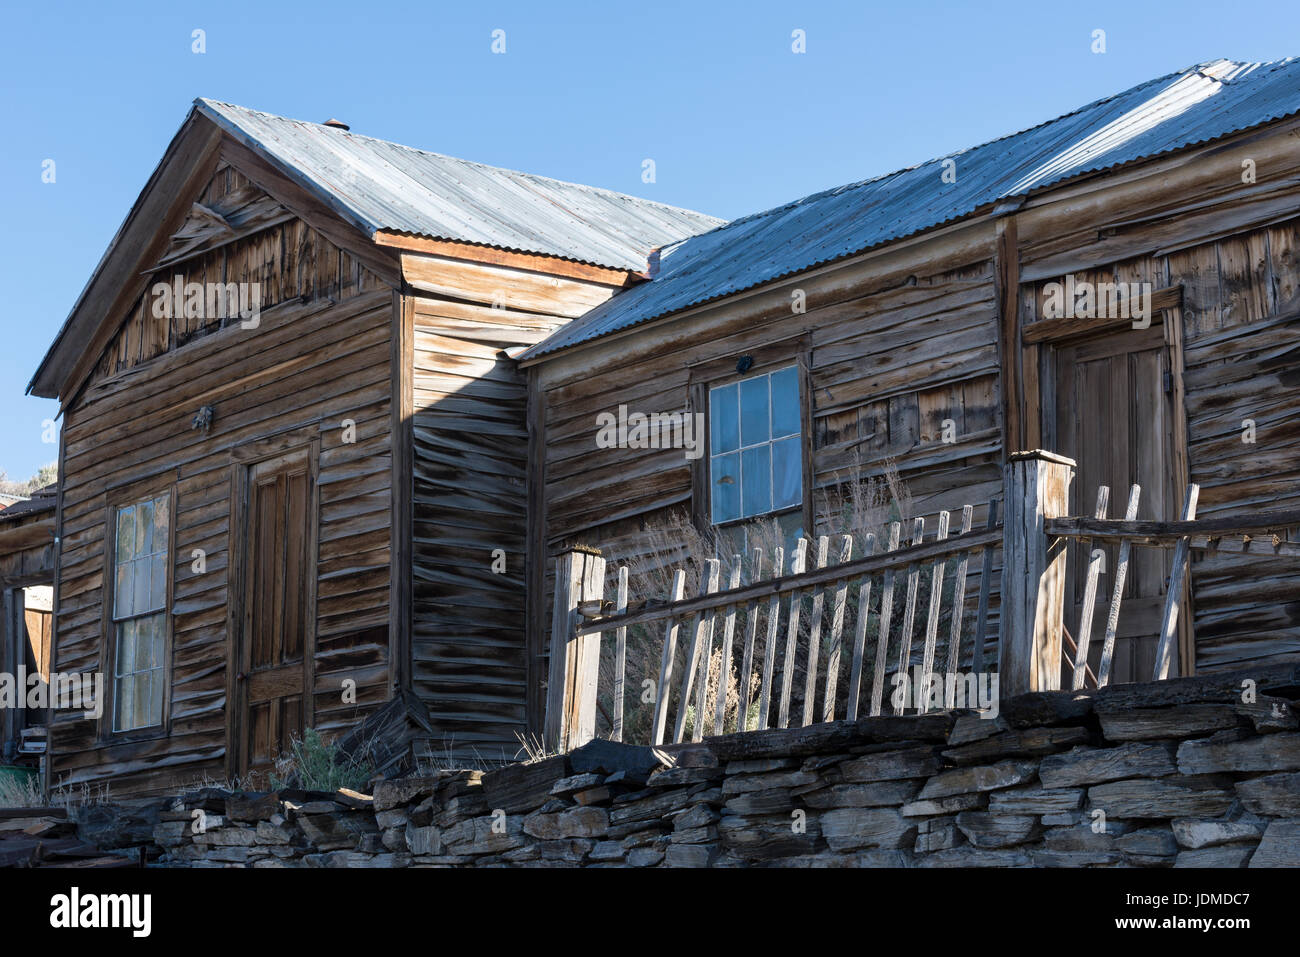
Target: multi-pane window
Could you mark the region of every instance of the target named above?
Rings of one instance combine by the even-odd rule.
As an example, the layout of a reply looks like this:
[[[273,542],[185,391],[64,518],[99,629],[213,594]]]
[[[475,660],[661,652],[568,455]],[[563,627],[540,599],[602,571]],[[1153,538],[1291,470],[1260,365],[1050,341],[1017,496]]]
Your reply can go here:
[[[715,525],[800,505],[803,499],[798,367],[792,366],[710,389],[710,436],[711,520]]]
[[[158,725],[162,722],[167,591],[169,571],[169,496],[165,494],[118,509],[116,516],[116,540],[114,560],[113,620],[115,631],[114,694],[114,731],[126,731]]]

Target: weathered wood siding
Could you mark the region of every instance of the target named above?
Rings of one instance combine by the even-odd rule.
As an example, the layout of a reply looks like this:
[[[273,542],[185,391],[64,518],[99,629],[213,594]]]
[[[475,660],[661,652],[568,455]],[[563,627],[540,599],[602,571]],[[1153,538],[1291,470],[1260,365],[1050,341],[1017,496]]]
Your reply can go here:
[[[807,369],[803,400],[810,405],[810,430],[803,439],[811,455],[813,513],[824,492],[856,478],[881,478],[888,463],[894,463],[912,497],[912,516],[927,516],[929,538],[937,511],[975,503],[977,528],[985,521],[987,501],[1001,494],[996,295],[991,259],[974,257],[953,266],[935,260],[928,270],[917,262],[866,278],[830,276],[791,284],[759,302],[704,316],[675,330],[626,336],[593,354],[558,359],[535,367],[544,423],[544,547],[548,555],[574,542],[600,547],[612,568],[647,555],[646,524],[662,521],[675,511],[707,513],[707,501],[693,502],[691,465],[681,450],[598,449],[596,416],[625,404],[631,411],[672,412],[692,408],[692,369],[704,363],[751,354],[778,365],[799,361]],[[548,627],[552,569],[548,567],[533,621],[539,632]],[[806,291],[806,313],[793,314],[790,289],[798,285]],[[956,442],[943,442],[943,420],[952,419]],[[824,517],[815,514],[816,532],[825,531]],[[990,640],[996,641],[996,598]],[[637,685],[643,676],[629,676],[629,685]]]
[[[413,542],[412,687],[428,709],[444,750],[491,759],[513,758],[527,729],[525,708],[529,675],[526,635],[526,544],[529,449],[526,377],[504,350],[536,343],[587,306],[587,300],[607,298],[609,289],[473,264],[405,257],[405,273],[447,290],[447,297],[426,288],[413,301]],[[537,310],[563,310],[564,316]]]
[[[1181,316],[1189,478],[1201,486],[1198,517],[1300,505],[1300,377],[1295,370],[1300,347],[1300,267],[1295,250],[1300,242],[1300,218],[1247,230],[1164,255],[1139,257],[1092,268],[1079,276],[1094,281],[1148,281],[1157,287],[1182,286],[1184,301]],[[1300,564],[1283,558],[1229,554],[1193,553],[1192,598],[1197,672],[1232,670],[1263,661],[1300,660]],[[1096,488],[1080,485],[1071,492],[1074,513],[1088,511]],[[1042,297],[1042,283],[1034,283],[1026,290],[1026,315]],[[1160,518],[1175,519],[1176,502],[1164,501]],[[1254,442],[1247,442],[1247,419],[1254,422]],[[1112,515],[1116,513],[1116,490],[1111,489]],[[1156,553],[1139,548],[1149,559]]]
[[[790,354],[808,357],[814,485],[828,487],[858,459],[867,476],[893,456],[921,515],[1000,495],[1002,452],[1043,445],[1039,346],[1021,340],[1022,328],[1035,321],[1044,283],[1072,273],[1078,278],[1182,287],[1184,306],[1178,320],[1185,370],[1186,472],[1202,486],[1200,515],[1300,502],[1299,380],[1293,370],[1300,336],[1299,187],[1294,174],[1300,123],[1291,120],[1122,169],[1090,175],[970,221],[860,258],[788,279],[543,360],[532,367],[540,410],[534,416],[545,437],[536,548],[548,554],[575,542],[602,547],[612,566],[645,550],[644,523],[692,504],[691,470],[678,451],[597,450],[594,417],[623,403],[645,412],[687,409],[691,367],[699,363],[746,354],[790,339]],[[1228,669],[1259,660],[1300,658],[1300,572],[1275,559],[1228,555],[1197,558],[1192,570],[1197,669]],[[552,583],[535,571],[531,625],[539,636],[547,632]],[[959,426],[956,445],[936,443],[936,425],[948,417]],[[789,302],[796,287],[808,293],[808,313],[792,317]],[[1076,511],[1090,512],[1095,489],[1074,488]],[[1257,442],[1243,443],[1243,419],[1256,422]],[[1112,489],[1112,514],[1125,492]]]
[[[62,671],[112,670],[101,658],[106,510],[114,489],[157,476],[174,482],[175,504],[171,630],[170,725],[165,736],[128,744],[97,740],[94,721],[60,719],[53,730],[49,782],[54,786],[111,779],[114,792],[159,789],[205,776],[226,777],[226,720],[230,549],[239,545],[231,523],[232,453],[251,442],[305,434],[319,440],[313,725],[324,732],[346,726],[387,698],[389,689],[390,462],[391,342],[395,299],[392,290],[303,223],[292,219],[160,272],[216,281],[218,260],[223,281],[263,281],[263,311],[257,329],[243,329],[237,320],[186,327],[156,323],[143,303],[98,367],[98,375],[65,410],[63,535],[55,661]],[[191,419],[203,404],[215,408],[208,433],[191,428]],[[246,185],[229,167],[217,174],[227,192]],[[344,703],[343,680],[356,681],[356,703]],[[205,552],[206,571],[194,570],[194,549]],[[355,442],[345,441],[344,419],[355,423]]]
[[[54,541],[55,516],[53,510],[44,509],[5,519],[0,510],[0,587],[34,584],[52,584],[56,557]]]

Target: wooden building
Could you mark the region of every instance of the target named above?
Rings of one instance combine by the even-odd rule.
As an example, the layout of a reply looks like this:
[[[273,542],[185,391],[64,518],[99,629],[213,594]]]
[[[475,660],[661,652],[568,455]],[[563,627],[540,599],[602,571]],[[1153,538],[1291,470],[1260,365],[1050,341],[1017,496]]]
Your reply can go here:
[[[304,726],[328,734],[355,724],[400,690],[421,701],[442,747],[499,759],[515,755],[526,721],[524,553],[528,447],[525,380],[505,351],[532,344],[630,282],[655,247],[718,224],[708,217],[623,195],[451,159],[352,134],[342,123],[312,125],[200,99],[174,139],[35,375],[28,391],[60,400],[63,415],[54,667],[62,673],[103,672],[107,697],[99,720],[59,712],[50,728],[48,783],[53,787],[111,780],[114,793],[161,789],[202,778],[228,779],[266,767]]]
[[[819,534],[814,496],[859,471],[870,477],[893,460],[932,530],[936,512],[1002,497],[1005,456],[1019,450],[1046,448],[1078,462],[1069,515],[1091,515],[1098,485],[1110,487],[1120,515],[1130,483],[1143,486],[1139,519],[1176,519],[1187,482],[1200,484],[1200,516],[1300,505],[1300,74],[1300,62],[1208,63],[1140,85],[1033,129],[884,177],[803,198],[663,249],[655,277],[596,308],[520,357],[530,377],[532,427],[541,435],[529,554],[544,556],[575,543],[598,547],[613,561],[633,560],[645,546],[644,526],[674,509],[688,510],[698,526],[725,525],[718,517],[783,515],[792,529]],[[1300,562],[1225,555],[1197,558],[1191,570],[1191,622],[1183,630],[1173,675],[1238,668],[1267,659],[1300,661]],[[1169,569],[1168,552],[1139,551],[1129,577],[1112,681],[1149,680]],[[712,447],[695,459],[676,449],[595,448],[596,417],[622,406],[647,413],[703,413]],[[1121,311],[1055,315],[1048,301],[1055,282],[1063,294],[1087,284],[1131,284],[1151,296],[1147,321]],[[735,389],[750,389],[773,418],[753,435],[718,439],[719,410],[735,415]],[[540,560],[530,567],[530,636],[539,654],[551,621],[548,571]],[[1087,561],[1072,555],[1068,602],[1079,603]],[[753,454],[757,505],[736,507],[735,490],[749,496],[744,455]]]
[[[493,757],[517,752],[517,734],[541,730],[546,692],[551,555],[580,542],[625,559],[643,550],[645,524],[681,508],[706,528],[770,514],[811,533],[817,492],[895,461],[921,515],[1000,497],[1007,454],[1044,447],[1079,462],[1070,514],[1088,513],[1095,486],[1143,484],[1142,517],[1173,518],[1185,482],[1201,484],[1201,513],[1300,503],[1300,261],[1300,64],[1213,62],[1155,80],[1019,134],[874,180],[817,194],[728,224],[643,200],[451,159],[353,135],[341,123],[306,124],[200,99],[103,259],[29,388],[62,403],[62,434],[53,668],[108,673],[109,698],[100,721],[58,715],[50,727],[49,785],[111,780],[119,793],[262,769],[299,727],[339,731],[401,694],[418,698],[447,746]],[[1300,573],[1240,556],[1229,565],[1202,558],[1192,566],[1192,625],[1184,631],[1176,672],[1224,669],[1265,658],[1300,659]],[[639,411],[704,414],[709,449],[599,447],[599,415]],[[1114,681],[1148,671],[1167,560],[1156,554],[1134,569]],[[1052,312],[1052,283],[1134,284],[1150,316]],[[724,436],[720,416],[748,401],[764,412],[762,434]],[[188,283],[230,294],[243,311],[188,298]],[[746,481],[744,461],[765,463],[766,482]]]

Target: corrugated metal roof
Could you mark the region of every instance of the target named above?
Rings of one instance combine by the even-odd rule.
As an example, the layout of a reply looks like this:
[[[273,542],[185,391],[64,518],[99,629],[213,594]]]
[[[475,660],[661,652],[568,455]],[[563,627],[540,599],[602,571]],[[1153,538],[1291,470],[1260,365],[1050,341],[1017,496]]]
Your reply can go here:
[[[196,108],[238,139],[265,152],[314,185],[337,210],[368,232],[390,231],[552,256],[613,268],[644,271],[650,250],[723,224],[720,219],[611,191],[494,167],[403,146],[320,124],[303,122],[202,98],[195,101]]]
[[[529,350],[523,359],[542,355],[769,282],[958,219],[1004,199],[1023,195],[1083,173],[1098,171],[1214,139],[1300,112],[1300,61],[1289,59],[1263,64],[1218,60],[1160,77],[1031,129],[888,175],[822,192],[734,222],[663,249],[656,278],[621,292]],[[955,161],[956,181],[948,185],[940,179],[947,160]]]

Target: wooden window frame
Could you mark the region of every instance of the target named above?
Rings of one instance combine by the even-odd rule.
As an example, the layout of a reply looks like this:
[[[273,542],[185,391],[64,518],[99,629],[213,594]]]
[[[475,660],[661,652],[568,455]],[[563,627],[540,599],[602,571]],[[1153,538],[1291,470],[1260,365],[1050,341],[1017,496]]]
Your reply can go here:
[[[691,520],[701,532],[738,526],[745,523],[800,511],[805,534],[813,534],[813,484],[811,344],[809,333],[801,332],[755,348],[738,348],[733,355],[703,360],[690,366],[688,374],[688,412],[703,412],[705,427],[701,441],[706,443],[700,457],[691,461]],[[791,365],[797,368],[800,407],[801,505],[714,525],[711,519],[711,429],[709,399],[711,389],[782,369]],[[735,368],[742,356],[749,356],[754,362],[743,374]]]
[[[171,735],[174,625],[173,617],[176,555],[177,474],[167,473],[120,485],[106,491],[103,497],[104,531],[104,562],[101,610],[101,656],[98,669],[104,677],[104,699],[97,723],[96,738],[102,745],[154,740]],[[116,522],[118,512],[123,508],[164,494],[168,495],[168,576],[164,608],[164,633],[162,713],[159,724],[123,731],[114,731],[113,722],[116,706],[116,681],[117,625],[113,617],[115,596],[116,560]]]

